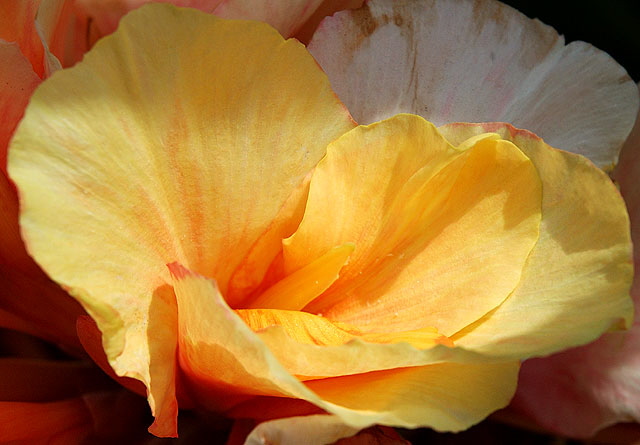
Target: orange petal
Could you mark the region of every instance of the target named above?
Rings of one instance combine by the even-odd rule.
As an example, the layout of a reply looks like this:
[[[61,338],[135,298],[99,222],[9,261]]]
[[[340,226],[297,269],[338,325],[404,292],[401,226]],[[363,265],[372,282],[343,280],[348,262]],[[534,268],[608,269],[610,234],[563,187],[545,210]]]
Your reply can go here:
[[[26,106],[32,93],[40,82],[39,78],[28,61],[22,53],[17,45],[4,42],[0,42],[0,168],[3,174],[6,172],[6,164],[8,144],[18,123],[22,117]]]
[[[15,441],[30,443],[37,441],[45,443],[81,443],[92,431],[92,418],[82,398],[75,398],[66,400],[46,403],[10,402],[0,401],[0,441],[4,443]]]
[[[340,269],[345,265],[354,249],[354,245],[349,243],[334,248],[304,267],[285,277],[263,292],[247,306],[251,308],[262,308],[277,309],[300,310],[326,290],[338,278]]]
[[[294,360],[301,350],[289,346],[286,339],[293,341],[280,330],[280,342],[267,345],[262,341],[273,329],[256,334],[226,305],[213,281],[197,275],[176,264],[171,264],[180,322],[179,364],[182,370],[190,379],[194,395],[202,405],[214,410],[233,410],[252,403],[253,395],[269,395],[287,399],[305,400],[337,416],[347,425],[359,429],[378,423],[406,426],[428,425],[444,429],[460,429],[478,421],[489,412],[505,405],[515,389],[518,363],[479,363],[484,359],[456,348],[437,346],[422,352],[406,344],[376,345],[382,349],[364,354],[357,350],[351,355],[344,354],[349,350],[332,351],[330,346],[298,345],[316,349],[322,360],[303,366],[334,367],[349,371],[345,363],[348,358],[383,360],[401,366],[430,359],[437,363],[447,360],[477,362],[461,364],[433,365],[370,373],[355,376],[309,381],[305,387],[279,363],[285,356],[276,348],[281,347]],[[374,409],[363,409],[359,404],[373,390],[380,404]],[[450,404],[460,410],[455,420],[447,419],[441,409]],[[333,390],[339,387],[349,394],[339,398]],[[443,393],[448,394],[444,404],[437,400]],[[471,400],[469,408],[462,404],[463,400]],[[311,355],[300,355],[303,362]]]
[[[228,392],[236,396],[245,394],[258,395],[275,395],[290,396],[299,394],[301,388],[298,382],[276,363],[271,363],[267,369],[262,368],[273,360],[271,355],[264,345],[256,339],[247,325],[229,309],[221,295],[215,281],[194,274],[178,264],[174,263],[168,265],[174,280],[173,284],[178,306],[179,322],[179,338],[178,359],[181,370],[189,377],[189,381],[198,392],[193,395],[206,405],[211,405],[216,410],[227,409],[226,404],[239,402],[231,397],[225,401],[218,397],[202,397],[209,392]],[[265,373],[271,378],[264,378]]]
[[[386,121],[354,129],[330,145],[327,155],[314,171],[304,218],[297,232],[284,242],[284,258],[286,271],[294,271],[312,262],[332,247],[352,241],[356,247],[348,264],[341,270],[339,279],[324,293],[303,309],[376,332],[405,331],[432,326],[445,335],[453,334],[500,304],[518,283],[524,263],[538,236],[541,192],[539,179],[530,161],[511,143],[497,140],[491,135],[458,148],[449,145],[433,126],[416,115],[400,115]]]
[[[0,2],[0,38],[8,42],[16,42],[20,49],[20,51],[31,65],[32,69],[40,78],[44,78],[45,72],[44,49],[36,28],[36,17],[38,9],[41,0],[17,0],[13,1],[4,1]],[[0,64],[1,70],[7,70],[14,69],[14,66],[2,60]]]

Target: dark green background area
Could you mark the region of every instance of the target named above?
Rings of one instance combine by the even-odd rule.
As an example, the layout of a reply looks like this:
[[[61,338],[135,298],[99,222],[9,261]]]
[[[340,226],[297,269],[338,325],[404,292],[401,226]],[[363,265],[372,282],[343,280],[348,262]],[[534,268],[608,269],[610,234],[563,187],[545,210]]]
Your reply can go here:
[[[532,18],[537,18],[556,29],[559,33],[564,35],[567,41],[581,40],[590,43],[614,57],[628,72],[636,82],[640,82],[640,0],[506,0],[502,1],[512,6]]]

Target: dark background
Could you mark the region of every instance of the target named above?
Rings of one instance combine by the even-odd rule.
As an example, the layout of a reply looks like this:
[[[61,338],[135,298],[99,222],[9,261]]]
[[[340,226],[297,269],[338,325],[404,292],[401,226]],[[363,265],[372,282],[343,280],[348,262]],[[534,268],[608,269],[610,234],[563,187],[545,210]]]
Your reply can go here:
[[[565,36],[567,43],[576,40],[585,41],[608,53],[622,65],[636,82],[640,82],[640,0],[503,0],[503,2],[510,5],[532,18],[536,18],[553,27],[561,34]]]

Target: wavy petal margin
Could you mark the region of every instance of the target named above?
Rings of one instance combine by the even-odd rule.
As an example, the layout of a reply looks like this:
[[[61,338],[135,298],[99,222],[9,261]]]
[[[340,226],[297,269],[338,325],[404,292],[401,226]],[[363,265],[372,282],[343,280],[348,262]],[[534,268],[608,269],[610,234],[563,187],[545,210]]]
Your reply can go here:
[[[333,247],[352,242],[355,249],[336,282],[303,310],[376,332],[404,331],[432,326],[446,336],[453,334],[493,309],[504,300],[519,282],[524,264],[537,240],[542,192],[538,175],[529,159],[515,145],[491,135],[451,146],[432,124],[415,115],[399,115],[381,122],[356,128],[332,143],[313,174],[306,211],[299,228],[284,244],[285,269],[296,270],[314,261]]]
[[[418,0],[398,2],[371,0],[360,10],[340,12],[322,22],[308,47],[328,75],[335,90],[359,123],[371,123],[402,112],[418,114],[439,125],[451,122],[509,122],[518,127],[531,130],[554,146],[587,156],[601,168],[613,168],[623,143],[633,126],[639,103],[636,86],[624,69],[605,53],[584,42],[573,42],[565,46],[564,39],[552,28],[525,16],[514,9],[497,1]]]
[[[257,396],[306,400],[338,418],[348,426],[360,429],[376,424],[406,427],[428,426],[443,431],[460,431],[481,420],[493,411],[507,405],[516,389],[519,361],[490,363],[482,356],[456,348],[437,346],[427,350],[421,356],[421,351],[406,344],[373,345],[378,360],[392,362],[395,357],[395,367],[406,366],[401,368],[301,382],[291,374],[263,341],[261,335],[255,333],[227,306],[214,281],[193,273],[174,262],[170,266],[179,307],[180,331],[179,359],[181,368],[193,385],[193,394],[203,406],[215,411],[230,411]],[[344,346],[314,358],[325,362],[318,365],[332,366],[331,359],[339,358],[339,362],[358,356],[366,360],[367,345],[360,342],[361,354],[353,354],[354,349]],[[291,346],[288,353],[300,351]],[[406,364],[414,359],[413,365]]]
[[[459,123],[440,127],[440,131],[453,143],[489,131],[497,133],[516,144],[533,162],[542,180],[543,194],[540,237],[528,260],[520,284],[503,304],[474,324],[466,328],[454,336],[457,345],[491,355],[522,358],[545,355],[592,341],[609,329],[629,328],[633,315],[633,305],[629,293],[633,272],[629,220],[622,197],[608,176],[582,156],[554,149],[530,132],[516,129],[508,124],[473,124]]]

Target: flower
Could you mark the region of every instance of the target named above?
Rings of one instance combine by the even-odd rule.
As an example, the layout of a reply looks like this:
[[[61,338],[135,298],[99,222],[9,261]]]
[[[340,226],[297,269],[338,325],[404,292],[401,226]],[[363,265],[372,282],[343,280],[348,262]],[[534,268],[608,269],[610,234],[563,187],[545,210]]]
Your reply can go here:
[[[52,77],[37,90],[12,142],[9,170],[20,191],[22,228],[29,251],[51,277],[78,299],[98,325],[109,364],[117,374],[144,382],[155,418],[152,433],[175,436],[178,405],[223,413],[231,417],[264,419],[311,414],[293,419],[297,434],[323,425],[318,441],[334,440],[371,425],[430,426],[440,430],[462,430],[508,402],[515,390],[519,360],[591,341],[605,330],[627,326],[632,308],[628,293],[631,276],[629,229],[623,202],[608,177],[582,157],[553,149],[533,134],[504,124],[454,124],[438,129],[418,116],[401,114],[367,126],[356,126],[305,49],[262,23],[228,21],[163,5],[148,5],[129,14],[115,34],[98,42],[83,62]],[[86,341],[96,334],[90,322],[79,325],[79,335],[89,353],[98,358],[102,351]],[[259,426],[248,440],[269,430],[282,423],[280,419]]]
[[[369,2],[369,8],[355,13],[344,13],[326,20],[310,44],[310,48],[330,77],[332,84],[359,122],[367,122],[402,111],[418,113],[439,123],[455,120],[505,120],[534,131],[553,145],[584,154],[604,168],[610,169],[633,124],[638,107],[638,90],[622,68],[616,66],[608,56],[579,41],[566,46],[553,29],[531,20],[503,5],[487,1],[481,9],[464,2],[428,2],[433,14],[422,14],[417,3],[389,6],[383,2]],[[637,371],[636,328],[629,332],[608,334],[595,344],[550,357],[525,361],[513,407],[549,431],[574,437],[587,437],[604,426],[621,421],[639,421],[634,375]],[[633,228],[637,196],[632,173],[637,164],[633,158],[636,144],[630,136],[616,176],[630,211]],[[381,58],[378,51],[386,47],[394,47],[395,64]],[[440,39],[451,29],[458,30],[456,39]],[[424,63],[414,69],[413,59]],[[370,85],[376,85],[376,93],[372,95]],[[413,69],[398,70],[397,65]]]

